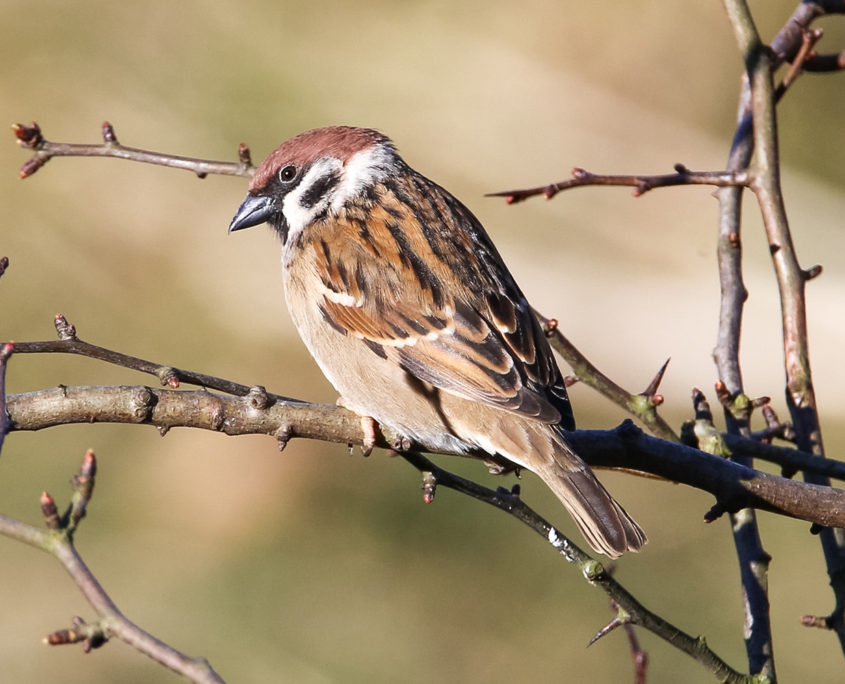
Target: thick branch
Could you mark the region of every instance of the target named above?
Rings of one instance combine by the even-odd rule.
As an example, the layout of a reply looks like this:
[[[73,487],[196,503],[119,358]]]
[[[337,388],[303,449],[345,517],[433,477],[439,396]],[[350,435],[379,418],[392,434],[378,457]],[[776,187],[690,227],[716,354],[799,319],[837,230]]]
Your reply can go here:
[[[363,445],[365,438],[358,415],[336,406],[273,401],[259,391],[242,398],[222,396],[205,391],[173,391],[140,386],[108,386],[103,387],[64,387],[8,396],[8,407],[13,430],[36,430],[69,423],[105,422],[153,425],[164,431],[174,427],[196,427],[229,434],[266,434],[275,436],[282,446],[294,436],[339,443]],[[696,449],[647,436],[627,421],[618,429],[606,431],[575,431],[568,436],[572,446],[588,463],[599,466],[640,470],[711,492],[729,512],[746,507],[758,508],[824,525],[845,525],[845,491],[797,482],[751,469],[704,453]],[[393,448],[402,444],[402,437],[383,427],[377,438],[377,447]],[[411,447],[438,453],[422,443]],[[478,452],[479,459],[489,456]]]

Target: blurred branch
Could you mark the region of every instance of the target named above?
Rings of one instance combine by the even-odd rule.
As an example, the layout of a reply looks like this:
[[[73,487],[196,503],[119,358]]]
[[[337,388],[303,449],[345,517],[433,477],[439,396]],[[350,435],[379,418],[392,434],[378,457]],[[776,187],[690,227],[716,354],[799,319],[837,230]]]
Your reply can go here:
[[[500,487],[495,491],[441,469],[430,460],[415,452],[400,454],[430,481],[432,477],[438,486],[447,487],[506,512],[522,522],[548,542],[567,562],[577,565],[585,579],[591,584],[602,589],[618,608],[617,616],[610,624],[615,626],[624,624],[642,626],[699,662],[721,682],[752,684],[753,677],[739,673],[728,665],[708,647],[704,638],[690,636],[642,605],[637,599],[612,577],[611,573],[600,563],[588,555],[532,509],[523,502],[516,486],[512,492]],[[591,642],[608,633],[611,629],[604,628]]]
[[[275,401],[257,389],[245,397],[228,397],[205,391],[177,391],[137,386],[62,387],[9,396],[7,402],[13,430],[36,430],[64,424],[100,422],[154,425],[163,433],[174,427],[195,427],[233,435],[246,434],[266,434],[275,436],[282,448],[291,438],[300,437],[346,444],[364,445],[369,439],[362,429],[359,416],[337,406]],[[845,525],[845,491],[798,482],[754,470],[704,453],[698,449],[648,436],[627,420],[617,429],[603,431],[579,430],[567,434],[567,439],[575,451],[589,464],[602,467],[632,469],[650,473],[707,491],[714,495],[724,510],[733,511],[746,507],[758,508],[824,525]],[[405,449],[407,440],[382,425],[376,433],[376,447]],[[410,444],[410,449],[435,453],[448,453],[425,444]],[[479,453],[471,455],[483,458],[490,455]]]
[[[11,422],[8,416],[6,402],[6,390],[5,392],[7,363],[14,350],[14,345],[9,342],[0,345],[0,451],[1,453],[5,437],[11,427]]]
[[[120,366],[128,369],[155,376],[165,386],[175,389],[183,382],[238,396],[247,396],[255,388],[224,379],[181,369],[145,360],[85,342],[77,337],[76,328],[61,314],[57,314],[53,320],[60,340],[23,342],[15,344],[15,352],[21,354],[63,353],[78,355]],[[268,395],[275,400],[289,401],[289,398],[278,395]]]
[[[794,247],[786,213],[780,179],[780,166],[773,72],[778,63],[770,48],[762,44],[746,3],[740,0],[726,0],[726,6],[740,51],[744,58],[751,90],[750,107],[754,124],[752,129],[754,152],[751,188],[755,194],[763,220],[780,295],[786,382],[786,396],[799,449],[824,457],[824,450],[809,360],[805,291],[805,282],[820,272],[819,266],[806,271],[800,267]],[[845,531],[827,528],[820,531],[820,538],[835,599],[835,607],[829,618],[830,625],[839,638],[841,648],[845,651]],[[805,481],[824,486],[829,485],[828,478],[805,472]],[[797,53],[807,42],[807,26],[800,29]]]
[[[103,144],[79,144],[52,142],[44,138],[41,129],[35,121],[29,126],[15,123],[12,127],[20,146],[34,151],[34,155],[21,166],[20,178],[28,178],[54,157],[85,156],[111,157],[193,171],[198,177],[203,178],[209,174],[218,174],[251,177],[254,171],[249,149],[245,144],[241,143],[238,150],[238,162],[221,162],[161,153],[125,146],[119,143],[112,125],[105,121],[102,126]]]
[[[79,618],[73,618],[73,628],[56,631],[45,638],[45,643],[56,645],[82,642],[85,652],[100,647],[112,637],[116,637],[152,659],[194,682],[222,684],[222,680],[205,659],[189,657],[162,642],[132,622],[122,614],[85,563],[73,544],[73,534],[84,515],[93,490],[97,462],[92,451],[85,454],[80,472],[72,481],[74,492],[71,504],[64,515],[59,515],[55,500],[46,492],[41,495],[41,505],[47,530],[43,530],[4,515],[0,515],[0,534],[50,553],[60,562],[99,617],[97,623],[86,623]]]

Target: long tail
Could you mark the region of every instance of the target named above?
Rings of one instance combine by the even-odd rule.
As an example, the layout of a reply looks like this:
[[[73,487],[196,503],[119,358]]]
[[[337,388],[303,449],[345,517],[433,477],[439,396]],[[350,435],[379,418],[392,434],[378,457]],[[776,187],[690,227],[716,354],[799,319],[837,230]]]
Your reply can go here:
[[[593,549],[615,559],[626,551],[638,551],[648,540],[642,529],[612,497],[585,463],[561,440],[556,440],[554,459],[538,465],[534,464],[532,468],[555,494],[573,517],[585,538]]]

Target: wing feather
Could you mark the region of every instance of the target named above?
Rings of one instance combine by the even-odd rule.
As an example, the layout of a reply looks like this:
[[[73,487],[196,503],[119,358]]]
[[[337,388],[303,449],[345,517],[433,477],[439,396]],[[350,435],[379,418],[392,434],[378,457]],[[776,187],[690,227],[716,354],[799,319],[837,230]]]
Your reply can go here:
[[[427,201],[410,208],[401,198],[411,192],[408,188],[391,188],[389,183],[402,183],[398,178],[374,189],[368,209],[367,244],[362,246],[359,214],[333,216],[321,239],[314,241],[315,265],[325,289],[318,305],[325,321],[337,330],[360,339],[374,354],[393,359],[412,376],[450,393],[570,429],[575,426],[561,375],[540,325],[480,224],[464,206],[433,183],[428,188]],[[458,240],[454,228],[444,224],[450,215],[470,226],[470,239]],[[451,249],[443,248],[444,241],[452,241]]]

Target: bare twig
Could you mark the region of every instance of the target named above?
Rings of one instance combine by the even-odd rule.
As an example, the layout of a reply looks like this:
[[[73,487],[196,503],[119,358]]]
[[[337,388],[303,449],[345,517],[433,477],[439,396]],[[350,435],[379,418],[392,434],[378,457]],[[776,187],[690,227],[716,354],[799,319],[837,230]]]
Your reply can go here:
[[[173,389],[179,387],[182,382],[212,389],[237,396],[246,396],[254,391],[254,387],[241,384],[217,377],[180,369],[167,365],[159,364],[85,342],[77,337],[75,328],[62,314],[57,314],[54,321],[60,340],[24,342],[16,345],[15,352],[23,354],[60,353],[74,354],[120,366],[128,369],[155,376],[163,386],[167,386]],[[294,401],[288,398],[278,395],[271,395],[273,400]]]
[[[0,345],[0,452],[2,452],[2,448],[6,435],[10,428],[10,421],[7,413],[5,383],[7,363],[14,350],[14,345],[9,342]]]
[[[12,127],[20,146],[34,151],[34,155],[20,169],[20,178],[28,178],[54,157],[73,156],[88,156],[111,157],[193,171],[198,177],[203,178],[209,174],[233,175],[251,178],[255,168],[252,164],[248,147],[242,142],[238,150],[239,162],[226,162],[207,160],[162,153],[124,146],[118,142],[113,126],[107,121],[102,126],[103,144],[79,144],[52,142],[45,139],[37,123],[33,122],[30,126],[15,123]]]
[[[47,531],[0,514],[0,534],[48,552],[59,560],[100,619],[94,624],[87,624],[75,617],[73,629],[56,631],[44,639],[47,643],[53,645],[82,642],[86,651],[99,647],[112,637],[118,638],[145,655],[194,682],[222,684],[222,680],[205,659],[189,657],[162,642],[132,622],[123,615],[80,556],[73,543],[73,532],[84,514],[85,507],[91,495],[96,464],[93,453],[89,451],[85,456],[80,474],[73,479],[74,497],[67,514],[59,517],[55,502],[47,493],[42,494],[41,500]]]
[[[605,375],[586,358],[562,333],[557,324],[557,320],[547,318],[535,310],[536,315],[553,347],[572,369],[578,379],[633,415],[638,419],[655,435],[671,441],[678,441],[678,437],[673,430],[657,412],[657,408],[662,402],[662,396],[656,393],[667,366],[668,360],[660,369],[645,391],[640,394],[632,394],[621,387]]]
[[[752,678],[733,669],[708,647],[704,638],[690,636],[648,609],[633,597],[600,563],[589,556],[521,500],[519,495],[502,488],[491,490],[442,469],[415,451],[401,454],[409,462],[422,472],[430,474],[440,486],[449,488],[493,506],[514,516],[547,541],[567,562],[577,565],[588,582],[602,589],[624,612],[624,621],[629,624],[642,626],[695,659],[722,682],[739,682],[751,684]]]
[[[572,179],[533,188],[494,192],[487,195],[493,197],[504,197],[507,203],[512,204],[540,195],[550,199],[560,192],[574,187],[595,186],[626,186],[634,188],[634,196],[640,196],[655,188],[683,185],[705,185],[723,187],[745,186],[749,182],[745,173],[735,173],[728,171],[691,171],[680,163],[674,165],[675,173],[662,175],[627,175],[595,174],[578,167],[572,169]]]
[[[805,64],[811,54],[814,46],[823,36],[823,29],[805,29],[802,33],[802,41],[801,46],[797,54],[792,61],[785,75],[775,91],[775,101],[779,101],[790,87],[804,70]]]

